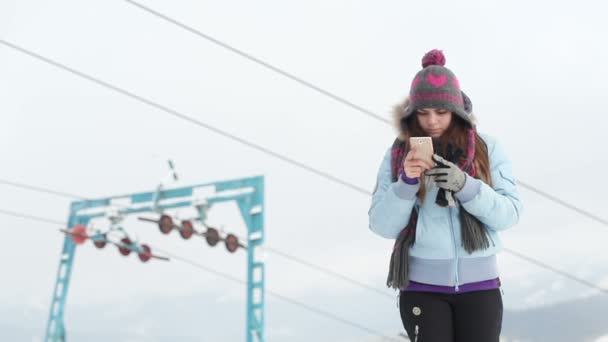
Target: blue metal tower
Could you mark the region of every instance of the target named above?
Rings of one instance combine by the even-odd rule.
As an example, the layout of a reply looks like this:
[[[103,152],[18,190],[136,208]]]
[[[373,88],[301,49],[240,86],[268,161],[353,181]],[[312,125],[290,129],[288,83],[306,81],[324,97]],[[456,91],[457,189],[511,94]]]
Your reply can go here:
[[[167,209],[190,207],[196,207],[204,221],[205,211],[200,209],[221,202],[236,201],[248,231],[247,238],[247,315],[246,342],[264,342],[265,302],[265,269],[263,259],[259,254],[264,240],[264,177],[253,177],[164,190],[161,184],[156,191],[89,200],[75,201],[71,203],[68,224],[68,229],[77,225],[87,225],[91,219],[104,216],[107,210],[113,208],[112,201],[130,201],[130,205],[123,205],[118,210],[119,214],[126,216],[131,214],[147,212],[161,212]],[[45,342],[66,341],[66,330],[64,322],[64,315],[73,262],[75,257],[76,245],[71,236],[66,234],[60,259],[56,283],[53,293],[46,333]],[[194,198],[194,189],[214,188],[213,195],[202,198]]]

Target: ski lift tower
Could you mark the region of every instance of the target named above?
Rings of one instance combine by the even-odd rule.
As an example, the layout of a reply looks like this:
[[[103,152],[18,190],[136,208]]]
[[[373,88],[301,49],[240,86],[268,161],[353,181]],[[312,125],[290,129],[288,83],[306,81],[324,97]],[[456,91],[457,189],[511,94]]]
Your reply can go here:
[[[246,342],[264,342],[265,268],[261,249],[264,239],[264,178],[259,176],[249,178],[238,179],[171,189],[164,189],[162,181],[155,191],[97,199],[75,201],[71,203],[67,231],[77,226],[86,227],[91,219],[105,216],[111,211],[125,217],[132,214],[148,212],[162,213],[166,209],[193,207],[198,211],[200,220],[204,221],[207,210],[215,203],[235,201],[247,227],[247,303]],[[45,342],[66,342],[66,329],[64,323],[64,315],[68,290],[76,248],[73,236],[96,241],[96,236],[83,237],[81,233],[70,233],[65,235],[50,311],[46,333]],[[119,245],[141,254],[141,249],[134,245],[129,246]],[[195,193],[206,191],[205,198],[197,198]],[[113,203],[121,203],[121,207],[116,207]]]

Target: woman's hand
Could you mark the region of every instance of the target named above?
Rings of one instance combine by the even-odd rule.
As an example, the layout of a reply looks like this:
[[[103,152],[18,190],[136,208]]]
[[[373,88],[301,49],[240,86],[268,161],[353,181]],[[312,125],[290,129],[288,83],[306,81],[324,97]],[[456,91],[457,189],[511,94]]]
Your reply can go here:
[[[419,178],[424,171],[432,168],[433,166],[428,162],[422,159],[418,159],[416,148],[412,148],[408,153],[404,161],[404,172],[408,178]]]
[[[438,187],[455,192],[460,191],[464,186],[466,179],[465,173],[456,165],[436,154],[433,154],[433,159],[438,165],[425,173],[426,176],[432,176]]]

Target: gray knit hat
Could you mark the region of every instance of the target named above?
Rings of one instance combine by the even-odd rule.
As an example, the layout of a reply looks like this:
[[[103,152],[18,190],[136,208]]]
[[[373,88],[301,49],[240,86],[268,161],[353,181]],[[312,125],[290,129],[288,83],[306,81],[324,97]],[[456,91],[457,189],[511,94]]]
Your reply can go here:
[[[456,114],[473,126],[475,125],[472,115],[472,104],[470,99],[461,90],[458,80],[452,71],[445,67],[445,57],[441,50],[433,50],[425,54],[422,60],[423,69],[416,74],[411,84],[409,99],[410,97],[409,105],[404,108],[404,119],[414,113],[419,109],[426,108],[439,108],[448,110]]]

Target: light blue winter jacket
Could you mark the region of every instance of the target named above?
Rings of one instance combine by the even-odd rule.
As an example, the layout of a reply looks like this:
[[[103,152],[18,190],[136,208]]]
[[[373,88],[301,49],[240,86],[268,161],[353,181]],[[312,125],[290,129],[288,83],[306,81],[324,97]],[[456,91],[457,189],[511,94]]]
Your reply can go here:
[[[498,232],[513,226],[518,222],[522,209],[510,161],[499,143],[493,137],[480,133],[480,137],[487,143],[493,187],[467,175],[464,188],[455,194],[460,204],[454,208],[441,207],[434,203],[438,189],[436,185],[427,177],[425,201],[421,204],[416,194],[421,184],[412,185],[405,183],[400,176],[397,182],[391,182],[391,148],[386,152],[378,173],[376,187],[369,212],[369,226],[372,231],[385,238],[395,239],[408,222],[413,207],[417,206],[419,210],[415,242],[410,249],[409,278],[414,281],[434,285],[455,286],[457,290],[460,285],[499,277],[495,254],[503,247]],[[490,248],[483,250],[479,250],[469,254],[462,246],[458,211],[463,209],[475,216],[483,223],[489,234]]]

